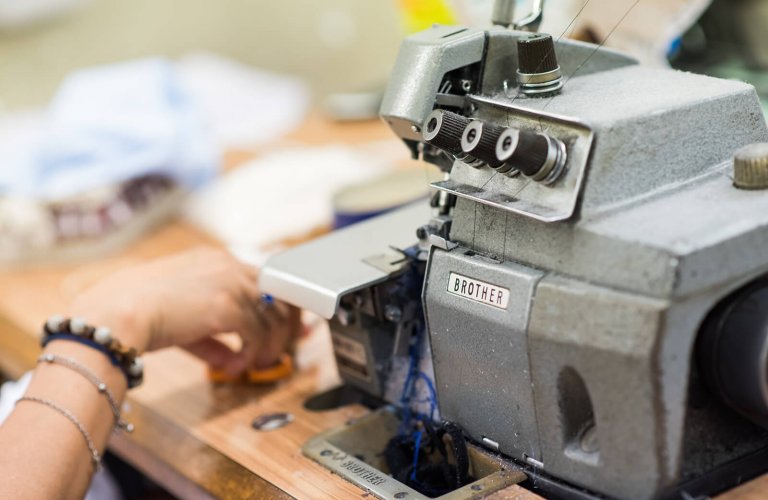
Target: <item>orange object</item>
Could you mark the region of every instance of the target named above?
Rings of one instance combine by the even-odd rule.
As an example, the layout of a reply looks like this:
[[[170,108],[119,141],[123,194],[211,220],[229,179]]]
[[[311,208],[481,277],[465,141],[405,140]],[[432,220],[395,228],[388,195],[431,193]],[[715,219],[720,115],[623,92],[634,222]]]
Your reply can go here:
[[[283,353],[276,365],[263,369],[255,369],[249,370],[240,376],[234,377],[228,374],[223,370],[217,370],[209,368],[208,373],[209,379],[216,383],[233,383],[245,381],[256,384],[263,384],[272,383],[287,377],[293,373],[293,362],[292,358],[288,353]]]

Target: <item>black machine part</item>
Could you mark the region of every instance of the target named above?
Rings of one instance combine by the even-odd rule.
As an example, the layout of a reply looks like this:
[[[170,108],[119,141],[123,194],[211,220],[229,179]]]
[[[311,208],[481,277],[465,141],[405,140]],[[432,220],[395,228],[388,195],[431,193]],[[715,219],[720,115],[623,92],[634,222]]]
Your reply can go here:
[[[768,277],[762,277],[722,300],[705,319],[700,332],[696,353],[702,374],[708,387],[730,407],[764,428],[768,429]]]
[[[529,97],[546,97],[558,93],[563,87],[562,73],[557,58],[554,41],[551,35],[537,33],[518,39],[517,47],[519,66],[517,72],[521,92]]]
[[[525,74],[539,74],[551,72],[559,68],[553,39],[551,35],[540,33],[535,33],[519,39],[517,43],[519,64],[519,72]]]
[[[509,165],[530,177],[537,176],[548,161],[550,152],[550,138],[543,134],[537,132],[520,130],[513,128],[505,128],[498,134],[495,146],[495,153],[499,161],[506,165]]]
[[[470,123],[470,119],[459,114],[447,111],[436,109],[431,112],[425,120],[422,129],[424,142],[437,147],[453,155],[461,155],[462,151],[461,140],[465,127]]]
[[[460,142],[463,152],[476,158],[487,164],[493,168],[500,168],[504,163],[498,159],[496,155],[496,143],[504,128],[496,125],[478,120],[472,120],[463,131]]]

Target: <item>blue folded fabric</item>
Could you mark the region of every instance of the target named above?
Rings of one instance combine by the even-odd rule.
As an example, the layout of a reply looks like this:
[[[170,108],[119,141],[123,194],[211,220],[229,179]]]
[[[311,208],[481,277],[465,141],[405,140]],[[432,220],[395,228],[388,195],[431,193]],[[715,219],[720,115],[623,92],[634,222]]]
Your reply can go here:
[[[4,165],[0,183],[0,194],[10,194],[42,199],[58,199],[147,174],[165,174],[184,187],[195,188],[214,177],[219,166],[220,157],[203,114],[175,75],[173,63],[160,59],[148,59],[87,69],[74,73],[65,80],[50,105],[45,128],[30,153],[18,156],[18,165]]]

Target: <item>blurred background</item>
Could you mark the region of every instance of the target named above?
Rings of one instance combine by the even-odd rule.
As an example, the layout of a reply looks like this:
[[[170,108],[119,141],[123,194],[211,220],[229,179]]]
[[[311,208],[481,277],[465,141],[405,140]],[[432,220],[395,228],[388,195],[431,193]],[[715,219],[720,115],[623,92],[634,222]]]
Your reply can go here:
[[[745,81],[755,85],[762,100],[764,111],[768,109],[768,0],[715,0],[712,4],[694,24],[684,32],[679,41],[672,46],[669,55],[673,66],[684,70]]]
[[[402,38],[435,23],[488,26],[494,0],[285,0],[277,3],[260,0],[24,0],[0,0],[0,262],[14,266],[73,260],[111,253],[176,214],[224,244],[254,252],[272,241],[291,240],[333,226],[336,193],[412,167],[405,151],[376,119],[378,106]],[[603,44],[632,54],[645,63],[752,82],[768,107],[768,0],[547,0],[542,32]],[[367,215],[427,194],[428,171],[417,188],[404,194],[397,179],[384,182],[396,194],[358,197],[379,202],[358,208]],[[530,10],[534,0],[517,1],[518,18]],[[273,207],[289,200],[291,207],[275,218]],[[295,196],[276,189],[264,193],[263,185],[280,186]]]
[[[403,35],[409,30],[428,27],[430,22],[456,21],[487,26],[493,0],[436,1],[430,0],[287,0],[275,3],[262,0],[136,0],[124,3],[118,0],[0,0],[0,102],[5,110],[46,103],[66,74],[78,68],[155,55],[179,57],[196,50],[211,51],[251,65],[301,77],[309,83],[317,96],[340,91],[356,91],[378,88],[387,77]],[[706,8],[703,18],[686,34],[683,45],[670,50],[682,49],[686,54],[669,54],[689,66],[691,57],[699,58],[696,67],[704,69],[725,59],[735,59],[743,66],[764,69],[768,64],[768,3],[764,0],[716,0],[708,10],[709,1],[666,2],[642,1],[647,4],[692,5],[694,17]],[[577,22],[574,33],[591,29],[597,37],[604,34],[589,25],[601,25],[603,16],[612,19],[612,12],[622,10],[629,2],[592,0]],[[544,28],[554,33],[565,26],[584,4],[584,0],[548,0]],[[669,29],[662,20],[655,18],[652,29]],[[530,2],[522,0],[519,9],[523,13]]]
[[[203,50],[217,53],[257,67],[295,75],[306,80],[319,95],[332,91],[374,88],[382,84],[395,57],[403,32],[396,1],[390,0],[284,0],[280,1],[248,0],[135,0],[128,2],[117,0],[3,0],[0,5],[0,98],[7,109],[44,104],[51,96],[64,77],[74,69],[117,61],[157,55],[180,57],[192,51]]]

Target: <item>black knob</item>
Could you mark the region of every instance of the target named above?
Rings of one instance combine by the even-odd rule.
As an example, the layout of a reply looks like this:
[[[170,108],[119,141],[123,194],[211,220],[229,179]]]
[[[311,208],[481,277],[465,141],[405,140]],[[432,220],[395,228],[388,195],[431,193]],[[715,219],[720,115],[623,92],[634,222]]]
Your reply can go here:
[[[518,66],[520,73],[527,74],[538,74],[550,72],[559,68],[552,36],[545,34],[534,34],[518,39],[517,43],[518,53]]]
[[[496,151],[496,144],[504,128],[478,120],[472,120],[463,131],[461,139],[461,147],[463,152],[487,164],[493,168],[501,167],[504,163],[497,158]]]
[[[521,172],[535,181],[550,184],[554,183],[565,170],[565,165],[567,158],[567,151],[563,142],[544,134],[531,131],[520,130],[513,128],[506,128],[501,133],[496,144],[496,151],[497,159],[502,162],[509,168]]]
[[[422,134],[424,142],[431,145],[439,148],[453,155],[462,155],[461,141],[462,133],[471,120],[457,113],[436,109],[427,116],[422,127]]]
[[[560,91],[563,85],[562,77],[555,50],[554,39],[548,34],[534,34],[529,36],[518,39],[517,45],[518,53],[518,79],[523,93],[532,97],[542,97],[552,95]]]
[[[696,349],[701,373],[710,389],[714,392],[730,407],[768,430],[768,279],[764,278],[749,285],[723,300],[706,318],[700,331]]]
[[[546,162],[549,154],[549,142],[545,135],[534,132],[520,130],[512,128],[506,128],[500,135],[497,141],[495,150],[498,160],[518,170],[527,176],[533,177],[539,172]]]

